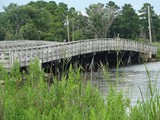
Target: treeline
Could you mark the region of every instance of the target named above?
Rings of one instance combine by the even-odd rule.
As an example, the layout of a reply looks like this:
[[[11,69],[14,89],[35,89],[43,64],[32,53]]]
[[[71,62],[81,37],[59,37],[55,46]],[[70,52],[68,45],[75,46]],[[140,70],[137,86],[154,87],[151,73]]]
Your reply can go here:
[[[121,7],[120,7],[111,1],[105,4],[97,3],[99,4],[93,4],[86,8],[86,15],[83,14],[75,9],[74,7],[68,8],[68,5],[62,2],[58,3],[52,1],[48,2],[42,1],[35,2],[31,2],[25,5],[20,6],[16,4],[12,3],[8,6],[4,8],[4,12],[0,12],[0,40],[13,40],[22,39],[39,40],[62,41],[71,41],[83,39],[97,38],[114,37],[118,36],[123,38],[140,39],[138,38],[148,39],[148,5],[151,13],[151,26],[152,30],[153,40],[157,41],[160,40],[160,15],[156,14],[153,7],[149,3],[145,3],[142,7],[137,13],[134,9],[131,4],[125,4]],[[69,36],[67,33],[69,30]]]

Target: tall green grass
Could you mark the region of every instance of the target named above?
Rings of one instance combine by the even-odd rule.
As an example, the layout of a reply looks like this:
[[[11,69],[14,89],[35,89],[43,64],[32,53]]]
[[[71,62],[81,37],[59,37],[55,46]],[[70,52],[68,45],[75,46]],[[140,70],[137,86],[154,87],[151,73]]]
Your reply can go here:
[[[149,118],[154,118],[159,119],[159,93],[157,93],[152,99],[148,99],[147,102],[141,101],[133,107],[130,106],[130,100],[124,97],[122,90],[118,92],[111,84],[109,87],[109,91],[106,97],[104,97],[99,93],[98,89],[91,86],[89,82],[87,84],[83,84],[82,76],[80,70],[80,69],[70,66],[69,71],[67,76],[63,75],[60,80],[57,80],[56,77],[53,77],[53,83],[49,84],[46,80],[44,76],[44,71],[40,70],[38,61],[33,61],[35,62],[31,62],[27,73],[25,72],[20,73],[19,65],[16,61],[10,73],[4,70],[2,66],[0,68],[0,73],[1,79],[3,79],[5,83],[4,85],[0,85],[0,119],[3,120],[131,120],[147,120],[145,119],[152,120]],[[128,107],[130,112],[127,112]],[[147,115],[151,116],[153,117],[147,117]]]
[[[131,109],[131,114],[130,112],[131,120],[159,120],[160,120],[160,96],[159,89],[157,89],[156,84],[157,86],[158,77],[160,72],[160,70],[157,74],[154,84],[151,83],[151,77],[149,72],[146,66],[145,65],[146,69],[146,72],[148,76],[148,89],[147,93],[142,93],[140,86],[139,89],[141,93],[142,101],[137,102],[137,104],[132,108]],[[146,99],[144,99],[144,96],[146,96]]]

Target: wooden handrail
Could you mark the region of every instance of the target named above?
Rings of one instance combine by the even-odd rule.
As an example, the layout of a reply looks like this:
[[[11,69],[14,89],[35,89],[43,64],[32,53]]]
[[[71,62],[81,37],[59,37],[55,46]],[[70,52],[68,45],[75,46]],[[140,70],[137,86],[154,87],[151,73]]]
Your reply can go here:
[[[59,43],[42,41],[23,41],[25,42],[19,41],[21,43],[17,44],[16,45],[16,41],[12,46],[12,42],[8,42],[10,48],[5,49],[5,47],[1,48],[4,44],[0,42],[0,63],[6,65],[3,65],[7,68],[11,68],[13,64],[14,61],[18,59],[20,63],[20,66],[25,66],[29,65],[30,61],[37,57],[37,58],[41,59],[42,62],[47,62],[74,56],[79,55],[104,51],[122,51],[120,50],[127,51],[131,51],[149,54],[149,53],[153,54],[157,54],[157,47],[155,46],[144,43],[139,42],[128,39],[114,38],[99,38],[95,39],[92,39],[84,40],[69,42],[63,42]],[[6,44],[4,45],[7,45],[7,41]]]

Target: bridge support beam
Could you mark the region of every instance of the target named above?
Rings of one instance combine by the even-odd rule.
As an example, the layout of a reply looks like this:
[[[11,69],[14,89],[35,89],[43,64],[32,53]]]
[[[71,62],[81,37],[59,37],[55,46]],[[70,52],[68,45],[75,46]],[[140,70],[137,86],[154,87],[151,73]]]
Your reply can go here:
[[[127,65],[131,64],[131,58],[132,52],[130,52],[128,58]]]
[[[105,54],[106,66],[108,66],[109,65],[108,58],[107,54],[106,56]]]
[[[150,51],[149,53],[149,57],[151,60],[152,56],[152,53]]]

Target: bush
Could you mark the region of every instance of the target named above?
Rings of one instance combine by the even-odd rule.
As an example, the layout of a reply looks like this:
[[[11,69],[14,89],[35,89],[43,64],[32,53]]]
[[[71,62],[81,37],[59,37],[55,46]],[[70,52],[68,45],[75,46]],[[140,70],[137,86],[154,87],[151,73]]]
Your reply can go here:
[[[80,69],[73,69],[71,65],[67,76],[62,76],[60,81],[53,78],[53,82],[51,85],[47,83],[45,79],[43,70],[40,70],[38,61],[32,62],[31,63],[28,69],[28,73],[24,72],[20,73],[18,67],[17,69],[18,64],[16,62],[9,75],[1,66],[0,68],[0,73],[1,77],[5,82],[4,86],[0,85],[0,119],[5,120],[131,120],[147,120],[145,119],[152,120],[159,120],[160,113],[159,94],[157,91],[151,98],[146,101],[148,102],[140,101],[133,107],[130,106],[130,99],[124,97],[123,91],[118,91],[111,85],[107,96],[104,98],[99,92],[97,88],[92,87],[89,83],[84,86],[81,76]],[[129,109],[129,112],[126,110]]]

